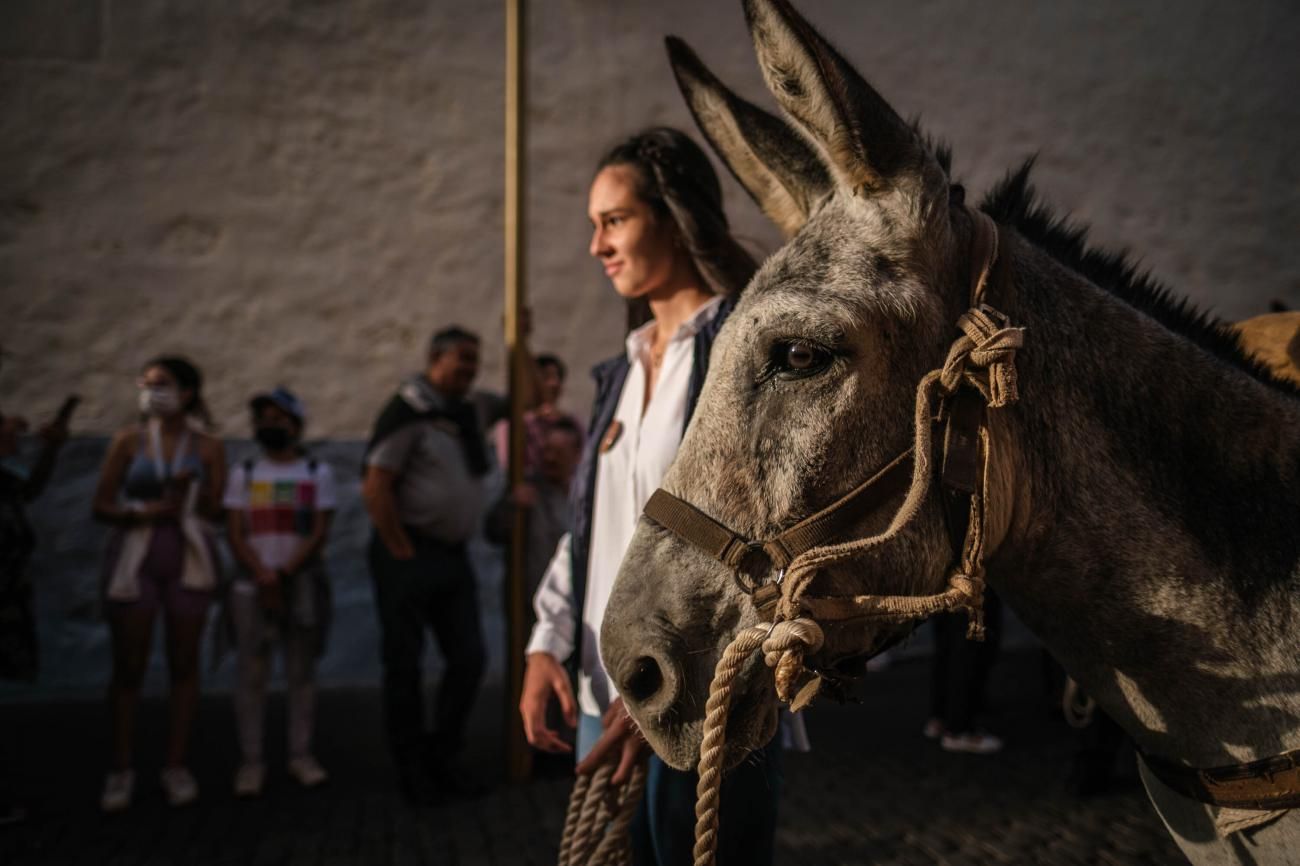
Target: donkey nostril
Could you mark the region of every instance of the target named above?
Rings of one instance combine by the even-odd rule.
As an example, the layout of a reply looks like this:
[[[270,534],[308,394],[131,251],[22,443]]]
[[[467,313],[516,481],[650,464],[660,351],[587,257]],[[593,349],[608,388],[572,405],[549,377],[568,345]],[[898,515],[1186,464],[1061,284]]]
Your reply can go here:
[[[653,697],[659,690],[663,682],[663,675],[658,663],[652,657],[640,657],[634,663],[630,674],[626,680],[624,688],[625,695],[637,703],[642,703]]]

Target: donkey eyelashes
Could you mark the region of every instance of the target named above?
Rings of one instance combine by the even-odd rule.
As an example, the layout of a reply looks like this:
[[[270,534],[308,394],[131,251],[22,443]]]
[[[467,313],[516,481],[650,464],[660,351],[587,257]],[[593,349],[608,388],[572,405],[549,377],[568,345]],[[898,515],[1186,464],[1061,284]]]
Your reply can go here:
[[[795,338],[776,341],[771,347],[762,377],[763,380],[774,378],[788,381],[806,378],[819,374],[828,368],[835,359],[835,353],[815,341]]]

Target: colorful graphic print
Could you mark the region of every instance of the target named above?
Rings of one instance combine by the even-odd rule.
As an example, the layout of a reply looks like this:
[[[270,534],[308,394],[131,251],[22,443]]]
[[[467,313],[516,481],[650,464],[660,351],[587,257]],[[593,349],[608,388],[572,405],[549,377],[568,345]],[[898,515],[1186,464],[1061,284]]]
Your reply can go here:
[[[250,534],[287,534],[310,535],[316,499],[316,485],[314,481],[285,480],[270,481],[254,480],[250,485],[250,495],[248,509]]]

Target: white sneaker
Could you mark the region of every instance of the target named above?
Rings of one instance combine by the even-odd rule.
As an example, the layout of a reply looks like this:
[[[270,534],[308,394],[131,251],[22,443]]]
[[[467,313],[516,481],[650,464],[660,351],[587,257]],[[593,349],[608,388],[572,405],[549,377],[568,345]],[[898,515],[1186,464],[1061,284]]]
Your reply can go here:
[[[162,772],[160,778],[168,803],[176,808],[193,802],[199,794],[197,783],[188,769],[184,767],[167,767]]]
[[[238,768],[234,781],[234,792],[237,797],[248,798],[259,796],[263,788],[265,776],[265,766],[259,762],[245,762]]]
[[[944,731],[942,720],[936,717],[932,717],[926,721],[921,732],[925,738],[933,740],[938,739],[943,735]]]
[[[290,759],[288,766],[288,772],[298,783],[307,788],[318,786],[328,780],[328,773],[312,755],[304,755]]]
[[[987,755],[999,752],[1004,746],[1003,740],[990,734],[979,732],[970,732],[956,735],[944,734],[940,740],[940,745],[943,750],[950,752],[959,752],[980,755]]]
[[[123,811],[129,807],[133,798],[134,774],[131,770],[111,772],[106,776],[105,783],[101,799],[101,809],[108,814]]]

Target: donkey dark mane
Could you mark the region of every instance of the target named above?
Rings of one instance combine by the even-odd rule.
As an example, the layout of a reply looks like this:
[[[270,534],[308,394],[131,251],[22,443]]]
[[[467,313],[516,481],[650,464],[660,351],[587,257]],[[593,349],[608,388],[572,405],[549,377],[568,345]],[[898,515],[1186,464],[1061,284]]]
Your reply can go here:
[[[1017,170],[1011,171],[988,192],[978,207],[999,223],[1008,225],[1056,260],[1175,333],[1185,337],[1220,360],[1244,372],[1259,381],[1290,396],[1300,397],[1300,385],[1276,376],[1270,368],[1245,351],[1231,325],[1200,308],[1153,277],[1149,271],[1139,269],[1127,252],[1097,249],[1088,245],[1089,226],[1057,213],[1042,200],[1030,179],[1036,157],[1029,157]],[[925,133],[918,117],[909,123],[946,174],[951,177],[952,154],[950,145]]]
[[[1030,158],[1018,169],[1009,173],[984,196],[979,208],[996,221],[1013,227],[1029,241],[1063,264],[1131,306],[1154,319],[1167,329],[1190,340],[1217,358],[1271,387],[1300,398],[1300,386],[1279,378],[1266,366],[1244,351],[1237,335],[1228,324],[1198,307],[1138,267],[1126,252],[1101,250],[1088,245],[1088,226],[1056,213],[1042,201],[1029,179],[1035,159]],[[935,150],[947,158],[946,147]]]

